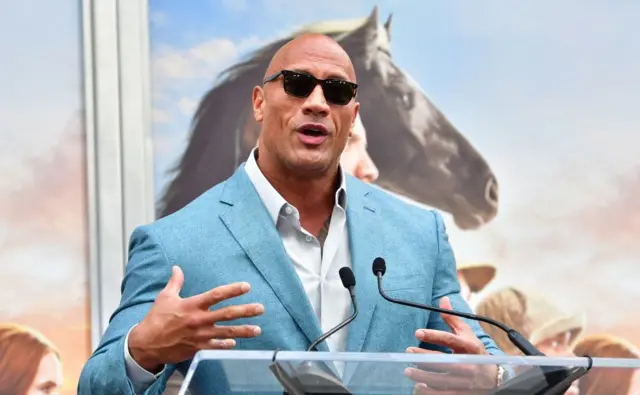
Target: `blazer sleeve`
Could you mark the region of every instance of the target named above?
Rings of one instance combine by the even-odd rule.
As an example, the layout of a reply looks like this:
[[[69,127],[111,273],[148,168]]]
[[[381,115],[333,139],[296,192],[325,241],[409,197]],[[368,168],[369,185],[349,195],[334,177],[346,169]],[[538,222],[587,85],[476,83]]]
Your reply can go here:
[[[88,394],[97,395],[118,394],[135,395],[134,387],[127,375],[124,348],[127,335],[130,329],[144,318],[159,293],[165,286],[171,276],[171,265],[164,250],[153,234],[153,230],[148,226],[135,228],[130,239],[129,248],[129,257],[121,287],[121,297],[120,304],[110,318],[109,324],[98,346],[85,365],[81,373],[78,385],[78,395]],[[167,381],[175,369],[175,365],[167,365],[161,376],[145,390],[144,395],[160,395],[164,390]]]
[[[438,255],[433,287],[433,296],[431,304],[439,307],[440,299],[446,296],[450,299],[453,309],[456,311],[472,313],[472,310],[460,294],[460,286],[457,276],[457,269],[455,259],[442,216],[437,212],[432,210],[433,219],[435,224],[438,250]],[[482,342],[489,353],[493,355],[504,355],[490,336],[485,333],[479,323],[473,320],[464,319],[471,327],[476,335]],[[451,330],[438,313],[430,313],[427,328],[451,332]],[[451,349],[436,345],[421,343],[422,348],[429,349],[451,353]]]

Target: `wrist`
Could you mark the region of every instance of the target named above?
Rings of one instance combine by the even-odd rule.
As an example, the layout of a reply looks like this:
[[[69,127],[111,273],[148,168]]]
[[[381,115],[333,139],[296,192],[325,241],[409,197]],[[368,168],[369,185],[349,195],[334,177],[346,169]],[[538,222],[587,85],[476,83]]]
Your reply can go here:
[[[157,358],[153,354],[150,347],[147,346],[144,341],[145,335],[141,333],[140,326],[135,326],[130,332],[127,346],[132,359],[142,368],[151,373],[156,374],[161,371],[163,367],[163,363],[159,362]]]

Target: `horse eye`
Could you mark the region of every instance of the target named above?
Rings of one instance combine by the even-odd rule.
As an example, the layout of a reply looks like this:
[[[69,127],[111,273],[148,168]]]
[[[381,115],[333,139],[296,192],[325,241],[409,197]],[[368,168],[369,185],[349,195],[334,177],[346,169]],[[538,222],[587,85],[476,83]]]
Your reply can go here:
[[[400,99],[403,105],[407,108],[412,108],[413,106],[413,94],[409,93],[405,93],[401,95]]]

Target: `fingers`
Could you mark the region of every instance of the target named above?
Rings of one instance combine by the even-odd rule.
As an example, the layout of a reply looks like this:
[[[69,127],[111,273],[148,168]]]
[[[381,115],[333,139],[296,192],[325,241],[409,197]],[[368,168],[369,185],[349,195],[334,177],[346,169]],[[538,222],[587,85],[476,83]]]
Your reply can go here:
[[[445,323],[452,329],[455,334],[461,334],[467,332],[472,331],[468,324],[460,317],[448,314],[442,313],[441,312],[441,316]],[[450,299],[447,297],[442,297],[439,304],[441,308],[449,310],[454,310],[451,303]]]
[[[201,308],[207,308],[222,301],[245,294],[250,291],[250,285],[245,282],[242,282],[219,286],[206,292],[190,297],[189,302]]]
[[[447,374],[428,372],[414,368],[407,368],[405,371],[405,375],[412,380],[416,382],[425,384],[428,388],[440,390],[465,390],[476,389],[474,387],[473,381],[468,378],[463,378],[458,376]]]
[[[248,318],[260,315],[264,312],[264,307],[260,304],[248,304],[244,305],[235,305],[229,306],[213,311],[203,311],[191,313],[186,322],[186,327],[191,330],[211,329],[217,322],[230,321],[241,318]]]
[[[469,390],[471,391],[463,390],[441,390],[430,388],[427,384],[421,383],[417,383],[414,387],[413,395],[462,395],[467,394],[472,395],[470,394],[477,395],[489,395],[489,392],[479,392],[476,390]]]
[[[207,339],[198,344],[198,349],[205,350],[210,349],[218,350],[231,349],[236,346],[236,341],[233,339]]]
[[[478,343],[474,340],[478,339],[474,336],[471,338],[459,336],[452,333],[437,330],[423,329],[416,330],[416,338],[423,342],[435,344],[447,347],[451,349],[456,353],[463,354],[479,354],[482,350],[478,350]]]
[[[435,392],[430,392],[430,390],[426,384],[422,383],[417,383],[414,387],[413,395],[427,395],[432,394]]]
[[[245,338],[252,338],[260,335],[262,332],[260,327],[252,325],[241,325],[237,326],[216,326],[200,329],[197,335],[199,339],[222,339]]]
[[[172,294],[179,295],[184,282],[184,276],[182,271],[179,266],[172,266],[172,275],[165,287],[164,290]]]
[[[224,321],[230,321],[241,318],[248,318],[258,316],[264,314],[264,305],[255,303],[257,304],[235,305],[229,306],[213,311],[208,314],[208,322],[214,323]]]
[[[475,369],[474,365],[445,363],[433,363],[430,362],[426,363],[413,363],[417,368],[438,373],[446,373],[464,377],[470,377],[474,375]],[[405,351],[408,353],[424,354],[439,355],[443,355],[442,352],[431,350],[427,350],[416,347],[410,347]]]

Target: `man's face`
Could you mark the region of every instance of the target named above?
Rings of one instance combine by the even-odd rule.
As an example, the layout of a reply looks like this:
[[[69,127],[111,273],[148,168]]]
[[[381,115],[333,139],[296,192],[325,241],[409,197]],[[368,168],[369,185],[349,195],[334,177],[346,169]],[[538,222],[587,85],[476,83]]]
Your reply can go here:
[[[347,142],[357,114],[359,104],[353,98],[347,105],[340,105],[327,102],[321,85],[317,85],[307,98],[300,98],[287,94],[283,87],[283,76],[275,80],[255,89],[253,97],[254,103],[254,115],[257,121],[262,123],[261,142],[275,159],[286,168],[310,177],[327,172],[336,167]],[[291,70],[312,75],[318,79],[337,78],[355,83],[355,73],[350,60],[339,45],[323,37],[312,37],[295,42],[285,49],[280,57],[274,59],[274,64],[269,71]],[[321,127],[326,135],[322,138],[310,139],[307,127]]]
[[[366,131],[358,114],[351,137],[348,141],[345,149],[341,157],[341,164],[345,172],[352,175],[365,182],[370,183],[375,182],[379,175],[378,170],[368,153],[367,148],[367,138]]]

